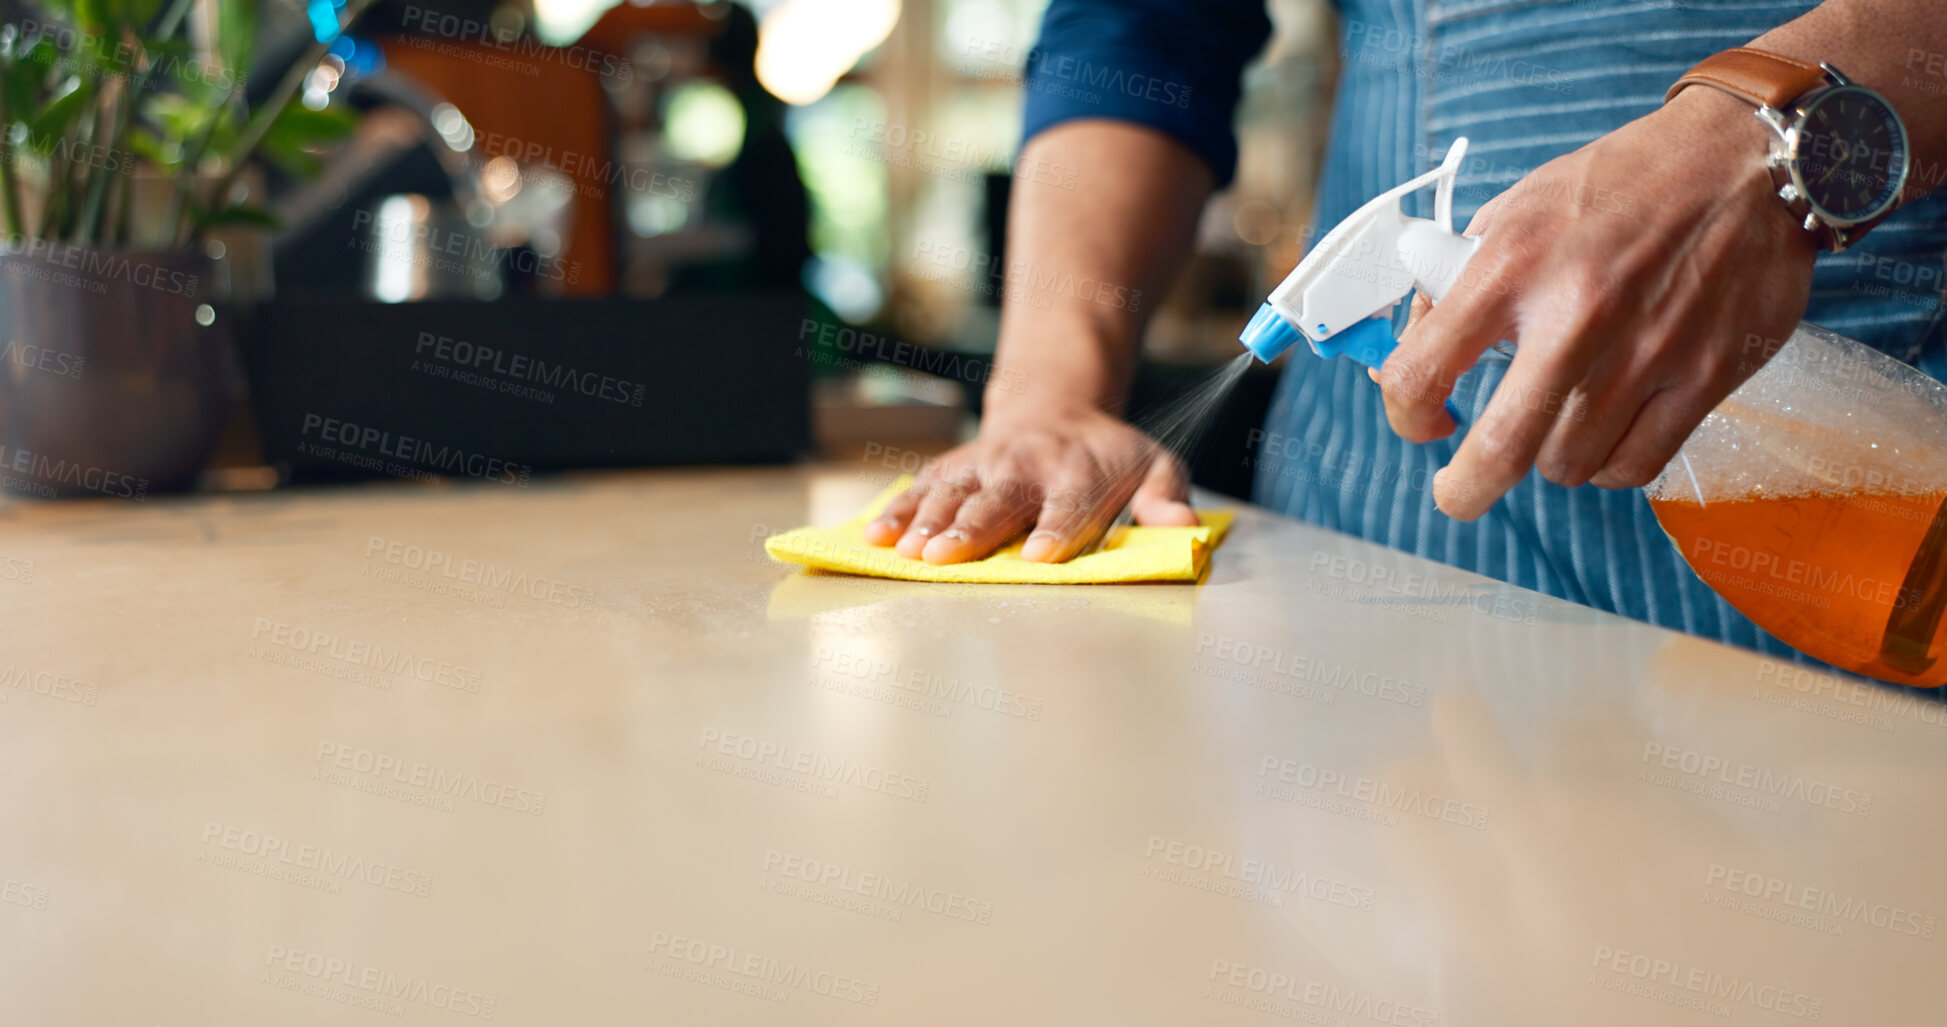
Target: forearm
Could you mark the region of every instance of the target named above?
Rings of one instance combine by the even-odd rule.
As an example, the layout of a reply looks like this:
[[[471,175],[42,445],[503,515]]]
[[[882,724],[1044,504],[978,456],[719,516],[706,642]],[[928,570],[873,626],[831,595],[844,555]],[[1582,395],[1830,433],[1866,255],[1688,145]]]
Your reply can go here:
[[[1806,14],[1756,39],[1751,46],[1806,61],[1829,63],[1860,83],[1886,96],[1906,125],[1912,149],[1912,172],[1904,198],[1909,202],[1941,186],[1947,178],[1947,53],[1947,5],[1940,0],[1827,0]]]
[[[1061,169],[1061,175],[1017,176],[1010,205],[1005,286],[996,363],[1002,372],[994,378],[1026,387],[987,390],[987,408],[990,418],[1077,404],[1118,412],[1126,400],[1143,326],[1187,254],[1203,204],[1211,191],[1211,174],[1187,148],[1155,131],[1121,122],[1082,120],[1057,125],[1031,138],[1021,157],[1032,166]]]

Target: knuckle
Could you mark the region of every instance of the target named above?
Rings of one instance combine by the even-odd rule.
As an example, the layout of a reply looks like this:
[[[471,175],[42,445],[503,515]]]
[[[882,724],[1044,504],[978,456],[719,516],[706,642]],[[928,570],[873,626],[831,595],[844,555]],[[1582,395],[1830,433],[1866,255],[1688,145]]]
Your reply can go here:
[[[1503,209],[1506,205],[1504,193],[1495,196],[1476,209],[1465,230],[1466,234],[1484,236],[1490,232],[1501,218]]]
[[[1536,459],[1535,469],[1545,480],[1566,487],[1576,487],[1587,481],[1592,472],[1588,460],[1568,453],[1545,452]]]
[[[1380,383],[1383,392],[1397,403],[1412,406],[1438,401],[1441,397],[1440,388],[1443,376],[1430,365],[1414,357],[1407,356],[1400,359],[1388,361],[1382,370]]]
[[[919,505],[916,519],[928,522],[938,522],[950,518],[962,503],[962,497],[937,491],[927,496]]]
[[[1038,497],[1045,493],[1045,489],[1039,482],[1028,478],[1008,477],[994,482],[984,489],[977,501],[967,505],[984,517],[995,516],[1008,511],[1038,504]]]
[[[1738,384],[1755,370],[1734,354],[1722,348],[1710,348],[1697,358],[1696,376],[1698,384],[1702,389],[1714,394],[1727,394]]]
[[[1613,265],[1582,258],[1562,267],[1551,276],[1553,290],[1568,313],[1568,336],[1578,337],[1619,322],[1629,313],[1628,291]]]
[[[1037,521],[1035,527],[1035,531],[1047,533],[1064,540],[1075,534],[1078,529],[1079,519],[1071,515],[1057,512],[1051,513],[1044,511]]]
[[[963,466],[968,466],[972,452],[970,445],[956,448],[945,453],[924,458],[915,480],[918,485],[927,486],[954,477]]]
[[[1612,462],[1604,470],[1608,477],[1618,488],[1637,488],[1650,484],[1660,472],[1661,464],[1654,461],[1631,457],[1625,457]]]
[[[1066,479],[1050,485],[1045,491],[1042,503],[1042,510],[1059,515],[1070,515],[1085,507],[1084,498],[1084,486],[1073,479]]]
[[[958,513],[951,526],[952,529],[960,532],[967,536],[977,538],[986,534],[994,522],[985,511],[965,506]]]
[[[1186,465],[1172,453],[1156,457],[1141,488],[1149,493],[1179,494],[1187,490],[1189,477]]]
[[[1521,211],[1502,211],[1494,218],[1491,231],[1483,234],[1479,253],[1469,266],[1479,261],[1483,280],[1504,279],[1516,275],[1534,259],[1549,238],[1544,226]]]
[[[1076,489],[1068,493],[1068,501],[1061,507],[1061,512],[1066,519],[1079,523],[1087,521],[1099,504],[1095,493],[1085,489]]]
[[[1059,443],[1041,435],[1013,437],[993,452],[989,463],[995,468],[1011,470],[1040,464],[1049,459],[1051,454],[1058,451]]]
[[[1440,436],[1430,422],[1430,418],[1422,413],[1417,414],[1403,410],[1392,417],[1392,424],[1395,434],[1406,441],[1417,444],[1425,444],[1433,441]]]
[[[1558,424],[1563,423],[1583,424],[1588,422],[1596,405],[1596,401],[1591,389],[1578,385],[1568,391],[1566,396],[1551,391],[1544,396],[1544,408]]]

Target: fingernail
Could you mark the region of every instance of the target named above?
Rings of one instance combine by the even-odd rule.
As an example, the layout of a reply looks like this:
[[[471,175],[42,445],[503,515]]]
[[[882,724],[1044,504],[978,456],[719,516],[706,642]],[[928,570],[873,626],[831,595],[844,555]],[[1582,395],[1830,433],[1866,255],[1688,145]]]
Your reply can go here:
[[[1451,514],[1457,509],[1465,512],[1465,508],[1473,498],[1473,490],[1470,484],[1456,481],[1456,476],[1446,468],[1436,473],[1432,481],[1432,487],[1437,506]]]
[[[969,537],[965,530],[956,527],[948,530],[941,537],[946,539],[955,540],[964,540]]]
[[[1043,560],[1058,548],[1060,537],[1053,532],[1043,530],[1031,533],[1021,550],[1020,558],[1025,561],[1037,562]]]
[[[929,526],[919,526],[912,529],[915,533],[923,537],[927,537],[933,534],[934,529]]]
[[[876,528],[895,529],[899,526],[894,519],[889,517],[881,517],[874,520],[871,526]]]
[[[939,565],[956,561],[960,554],[956,543],[960,540],[953,538],[953,531],[947,531],[931,541],[924,548],[920,556],[926,563]]]

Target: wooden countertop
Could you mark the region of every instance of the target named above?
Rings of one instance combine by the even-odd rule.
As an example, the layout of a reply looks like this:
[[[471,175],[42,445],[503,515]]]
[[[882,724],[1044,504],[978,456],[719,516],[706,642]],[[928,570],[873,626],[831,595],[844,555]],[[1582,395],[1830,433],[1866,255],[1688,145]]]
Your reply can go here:
[[[846,517],[899,469],[874,459],[818,469],[652,472],[538,481],[528,488],[384,486],[240,496],[0,507],[0,755],[0,1020],[16,1025],[605,1024],[1464,1024],[1915,1023],[1938,1020],[1947,726],[1940,704],[1815,674],[1533,594],[1258,512],[1242,517],[1203,586],[953,587],[800,575],[763,558],[766,533]]]

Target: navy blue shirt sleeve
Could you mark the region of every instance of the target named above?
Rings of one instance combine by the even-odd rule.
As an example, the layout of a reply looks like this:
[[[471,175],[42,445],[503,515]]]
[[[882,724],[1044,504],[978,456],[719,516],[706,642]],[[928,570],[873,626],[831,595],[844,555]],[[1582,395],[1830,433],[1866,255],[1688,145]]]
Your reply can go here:
[[[1237,149],[1232,124],[1243,66],[1263,47],[1271,28],[1263,0],[1052,0],[1045,13],[1038,42],[1030,54],[1024,76],[1025,103],[1023,141],[1058,123],[1079,118],[1106,118],[1136,123],[1164,133],[1188,147],[1208,164],[1219,187],[1228,184],[1235,171]]]

